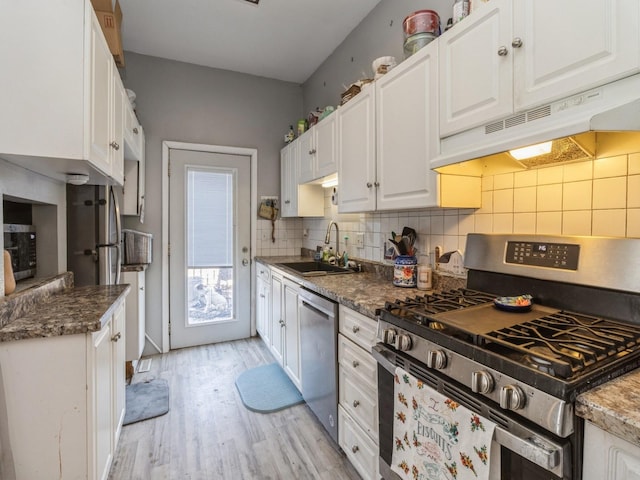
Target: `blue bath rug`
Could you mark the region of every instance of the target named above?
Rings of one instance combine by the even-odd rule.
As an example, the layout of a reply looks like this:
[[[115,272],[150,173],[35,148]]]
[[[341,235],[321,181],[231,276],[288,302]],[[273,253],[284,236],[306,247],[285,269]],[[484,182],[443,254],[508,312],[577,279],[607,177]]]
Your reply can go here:
[[[276,362],[247,370],[239,375],[235,382],[244,405],[250,410],[261,413],[268,413],[278,411],[303,402],[303,397],[280,366]]]

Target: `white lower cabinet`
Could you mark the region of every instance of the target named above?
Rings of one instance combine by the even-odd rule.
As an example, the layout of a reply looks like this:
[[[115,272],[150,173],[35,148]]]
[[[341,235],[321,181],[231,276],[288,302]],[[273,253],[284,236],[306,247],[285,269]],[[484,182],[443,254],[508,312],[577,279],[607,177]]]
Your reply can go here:
[[[50,479],[54,478],[103,480],[107,478],[121,429],[125,406],[125,362],[124,301],[122,301],[100,331],[92,333],[29,339],[0,343],[0,369],[2,373],[2,389],[5,393],[3,419],[0,423],[0,438],[10,439],[9,443],[3,443],[3,457],[12,460],[13,465],[3,465],[4,469],[12,469],[16,479]]]
[[[369,351],[376,342],[376,321],[340,304],[339,311],[338,357],[339,383],[339,445],[364,479],[379,479],[378,452],[378,406],[377,383],[377,363]]]
[[[298,297],[299,285],[283,275],[280,271],[271,269],[270,274],[271,278],[269,312],[267,316],[269,320],[266,330],[270,332],[268,337],[262,336],[276,360],[282,367],[296,387],[301,391],[300,362],[300,339],[299,330]],[[258,270],[264,268],[258,263]]]
[[[640,447],[603,430],[589,421],[585,421],[583,465],[583,480],[630,480],[640,478]]]
[[[380,478],[378,462],[379,452],[378,444],[372,440],[352,418],[345,411],[341,404],[338,407],[338,430],[339,444],[355,468],[364,480],[376,480]]]
[[[123,272],[122,277],[122,283],[131,284],[131,293],[128,299],[126,307],[126,361],[137,362],[140,358],[144,349],[145,344],[146,322],[146,271],[136,271],[134,272]]]
[[[271,276],[270,269],[261,263],[256,263],[256,330],[266,344],[270,345],[271,328],[270,319],[271,311],[270,307],[271,303]]]

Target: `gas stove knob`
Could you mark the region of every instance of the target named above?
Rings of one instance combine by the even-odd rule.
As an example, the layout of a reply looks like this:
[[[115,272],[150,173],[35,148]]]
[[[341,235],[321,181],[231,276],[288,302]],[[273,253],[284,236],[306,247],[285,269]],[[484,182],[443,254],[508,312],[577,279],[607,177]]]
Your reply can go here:
[[[398,350],[403,351],[407,351],[411,349],[412,347],[412,341],[410,336],[405,334],[400,334],[396,336],[395,347]]]
[[[444,369],[447,365],[447,357],[444,351],[440,350],[430,350],[427,354],[426,363],[429,368],[440,370]]]
[[[487,394],[494,390],[494,380],[490,373],[486,371],[482,370],[483,371],[476,371],[472,372],[471,387],[472,391],[475,393]]]
[[[383,343],[391,345],[395,345],[396,337],[397,333],[395,329],[389,328],[388,329],[384,329],[382,333],[382,339]]]
[[[506,385],[501,388],[500,395],[500,407],[504,409],[513,410],[517,410],[521,409],[525,406],[526,402],[526,396],[522,389],[515,385]]]

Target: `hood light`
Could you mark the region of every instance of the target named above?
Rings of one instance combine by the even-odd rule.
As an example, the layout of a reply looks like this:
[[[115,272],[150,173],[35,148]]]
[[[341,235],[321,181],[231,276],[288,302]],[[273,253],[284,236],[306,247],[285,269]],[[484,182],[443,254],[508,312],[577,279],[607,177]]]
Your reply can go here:
[[[509,151],[509,154],[517,160],[522,160],[550,153],[552,146],[552,141],[547,141],[549,142],[545,142],[524,147],[512,150]]]
[[[324,188],[329,188],[334,187],[338,185],[338,180],[336,176],[331,177],[333,178],[327,178],[326,180],[322,182],[321,186]]]

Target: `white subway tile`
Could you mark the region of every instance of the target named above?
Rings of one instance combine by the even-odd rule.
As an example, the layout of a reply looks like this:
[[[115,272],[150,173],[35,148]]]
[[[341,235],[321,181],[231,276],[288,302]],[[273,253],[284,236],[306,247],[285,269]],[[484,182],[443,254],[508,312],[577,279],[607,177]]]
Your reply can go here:
[[[493,213],[493,197],[494,191],[483,191],[481,194],[481,208],[478,209],[476,213],[482,213],[484,214]]]
[[[458,237],[457,235],[444,235],[443,238],[443,246],[444,252],[453,251],[457,250],[459,246]]]
[[[476,233],[493,233],[493,214],[475,214],[475,227]]]
[[[545,185],[557,183],[561,183],[563,180],[563,166],[558,166],[543,168],[538,169],[538,185]]]
[[[627,208],[640,208],[640,175],[632,175],[628,177],[628,183],[627,196],[628,194],[627,203]]]
[[[527,170],[514,173],[514,187],[518,188],[519,187],[528,187],[537,185],[537,180],[538,170],[535,169],[531,170]]]
[[[627,177],[614,177],[610,178],[594,179],[593,184],[593,210],[604,209],[626,208],[626,199]]]
[[[602,178],[623,176],[627,174],[628,155],[621,155],[620,156],[598,159],[594,161],[594,168],[593,172],[594,178]]]
[[[631,175],[640,174],[640,153],[632,153],[634,154],[629,154],[628,163],[628,174]]]
[[[566,183],[563,184],[563,210],[582,210],[591,209],[592,195],[592,180],[584,180],[586,181],[581,181]]]
[[[574,211],[567,211],[563,212],[562,227],[562,234],[567,235],[591,235],[591,210],[578,210]]]
[[[541,185],[537,187],[537,212],[560,211],[562,207],[562,184],[548,184],[546,185]]]
[[[459,216],[458,235],[465,236],[469,233],[475,233],[475,218],[474,214],[470,213],[471,214],[462,214]]]
[[[522,234],[536,234],[536,213],[531,212],[529,213],[514,213],[513,218],[513,233]]]
[[[536,233],[539,234],[560,235],[562,231],[562,212],[538,212],[536,219]]]
[[[513,213],[498,213],[493,215],[493,233],[513,233]]]
[[[494,190],[514,188],[514,173],[508,173],[506,174],[500,174],[494,176]]]
[[[632,209],[627,209],[627,225],[626,236],[633,238],[640,238],[640,209],[636,208]]]
[[[513,212],[513,200],[514,192],[513,188],[507,188],[509,189],[495,190],[493,193],[493,210],[495,214],[502,213],[508,213]]]
[[[455,236],[459,235],[459,219],[458,215],[452,216],[446,216],[445,214],[444,219],[443,233],[446,235],[455,235]]]
[[[434,234],[444,234],[444,217],[442,216],[432,216],[431,219],[431,233]]]
[[[536,197],[537,189],[534,185],[529,187],[514,188],[513,192],[514,196],[513,201],[513,212],[535,212],[537,202]]]
[[[564,165],[564,171],[563,182],[572,182],[585,180],[589,180],[593,178],[593,161],[589,160],[590,161],[578,162]]]
[[[483,192],[486,191],[492,191],[494,188],[494,176],[483,176],[481,180],[481,189]]]
[[[592,235],[601,236],[607,236],[624,237],[626,233],[626,209],[611,209],[609,210],[593,210],[592,215]]]

